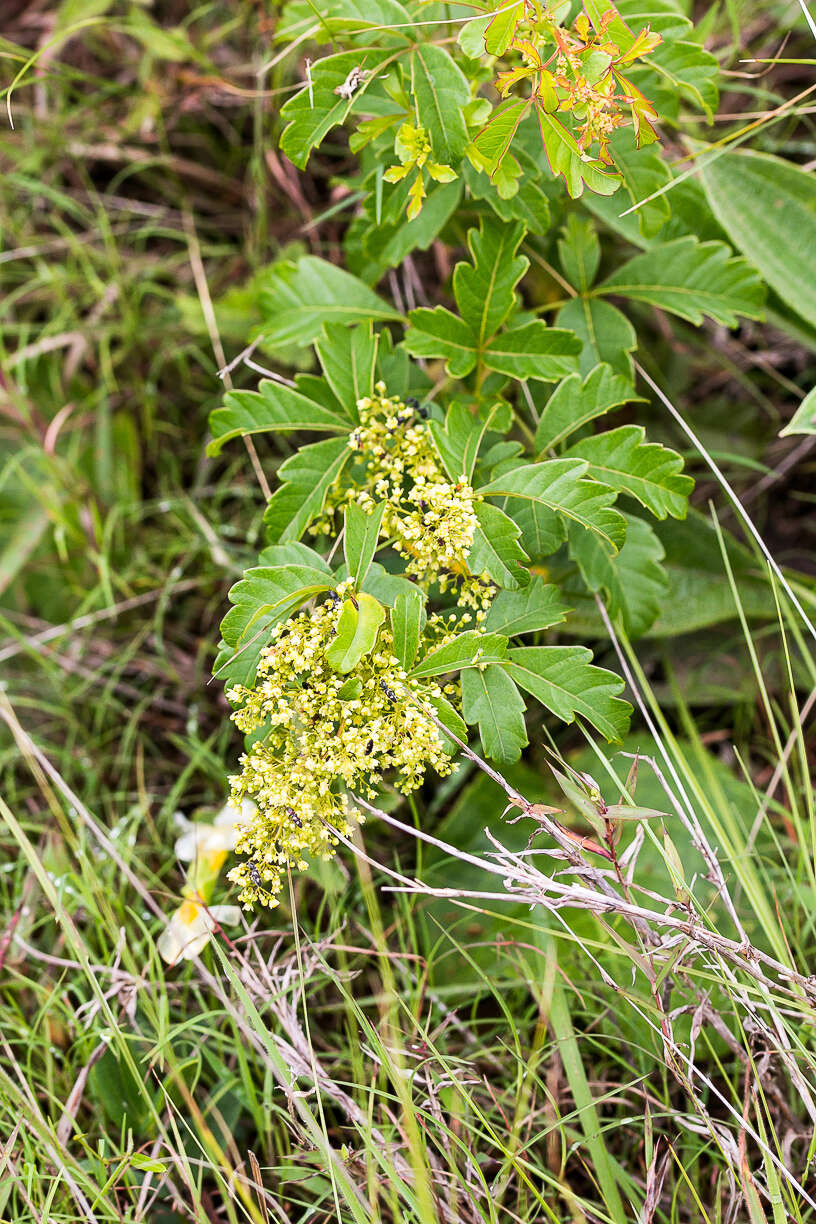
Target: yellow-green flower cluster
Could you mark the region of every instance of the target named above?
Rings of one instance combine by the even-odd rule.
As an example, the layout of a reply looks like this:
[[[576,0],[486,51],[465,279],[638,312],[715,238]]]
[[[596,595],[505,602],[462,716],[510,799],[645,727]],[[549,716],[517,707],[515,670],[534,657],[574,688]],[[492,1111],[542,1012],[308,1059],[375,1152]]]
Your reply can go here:
[[[359,455],[364,467],[354,475],[351,488],[340,482],[329,493],[323,517],[313,526],[314,533],[331,533],[336,511],[351,500],[370,514],[378,503],[387,503],[379,537],[392,540],[393,548],[407,560],[406,573],[425,589],[437,581],[443,591],[455,588],[460,605],[480,610],[487,607],[495,591],[486,580],[469,574],[467,562],[478,523],[474,508],[478,497],[464,474],[452,482],[441,465],[428,428],[416,408],[396,397],[387,397],[384,383],[377,383],[374,395],[361,398],[357,403],[360,425],[350,433],[349,444]]]
[[[262,655],[255,686],[233,688],[227,696],[237,707],[232,717],[242,732],[260,736],[241,758],[241,773],[230,780],[234,804],[249,796],[258,807],[255,816],[240,832],[235,851],[251,856],[228,874],[240,887],[239,898],[249,909],[255,902],[274,906],[288,865],[305,868],[304,854],[326,858],[334,854],[337,843],[334,829],[347,836],[355,815],[347,790],[372,799],[385,773],[393,774],[396,787],[406,793],[419,786],[429,765],[443,776],[453,769],[436,727],[421,709],[442,692],[434,681],[409,679],[394,656],[391,631],[383,627],[373,648],[347,676],[335,672],[324,655],[335,633],[342,603],[332,596],[310,613],[305,611],[276,627]],[[337,588],[341,597],[349,583]]]

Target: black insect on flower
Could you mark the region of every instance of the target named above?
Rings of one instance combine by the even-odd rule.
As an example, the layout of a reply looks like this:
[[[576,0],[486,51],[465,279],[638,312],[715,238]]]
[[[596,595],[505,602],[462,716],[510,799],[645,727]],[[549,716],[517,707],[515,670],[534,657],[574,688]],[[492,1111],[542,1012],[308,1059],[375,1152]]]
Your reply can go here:
[[[291,821],[297,828],[302,829],[302,822],[296,812],[290,806],[286,806],[284,810]]]
[[[380,686],[382,690],[388,699],[393,702],[396,702],[397,698],[395,693],[389,688],[383,680],[380,680]]]
[[[414,397],[408,397],[404,402],[406,406],[411,408],[415,411],[418,411],[420,407],[420,404],[418,399]]]
[[[342,602],[340,597],[337,591],[332,589],[327,592],[326,601],[329,605],[333,605]]]
[[[365,750],[365,755],[370,755],[373,750],[374,743],[373,739],[369,739],[366,745]]]
[[[255,861],[254,859],[250,859],[247,864],[247,868],[250,881],[257,888],[262,888],[263,886],[262,880]]]

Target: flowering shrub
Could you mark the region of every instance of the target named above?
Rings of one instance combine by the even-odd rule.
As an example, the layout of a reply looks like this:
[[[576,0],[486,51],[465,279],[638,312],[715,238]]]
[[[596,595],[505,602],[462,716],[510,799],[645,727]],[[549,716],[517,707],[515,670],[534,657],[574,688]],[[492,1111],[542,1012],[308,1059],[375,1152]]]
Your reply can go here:
[[[655,143],[657,114],[644,89],[675,115],[681,100],[709,115],[716,105],[716,64],[672,5],[657,5],[654,31],[642,25],[636,0],[588,0],[574,21],[570,5],[523,0],[442,25],[411,0],[329,0],[311,35],[335,39],[331,53],[307,61],[303,88],[283,106],[283,152],[300,167],[334,127],[347,122],[359,166],[345,180],[354,209],[343,242],[349,271],[313,256],[281,261],[263,278],[261,343],[274,357],[313,347],[319,370],[262,381],[256,391],[232,391],[211,417],[211,455],[235,437],[283,432],[322,434],[282,460],[264,518],[268,543],[232,590],[216,665],[247,743],[232,796],[258,805],[235,846],[247,858],[229,873],[245,905],[276,903],[284,871],[333,852],[359,815],[354,796],[370,799],[385,785],[409,793],[430,769],[440,776],[454,768],[456,744],[478,735],[482,755],[502,764],[517,761],[528,742],[528,726],[546,717],[586,723],[611,741],[621,738],[630,716],[619,677],[595,665],[583,640],[598,620],[595,598],[631,637],[648,632],[673,603],[663,547],[651,520],[684,519],[692,484],[677,453],[651,441],[629,418],[606,429],[604,417],[638,401],[632,359],[636,335],[621,306],[654,307],[698,325],[707,317],[727,326],[762,313],[762,288],[755,271],[719,240],[702,241],[674,218],[662,189],[671,177]],[[385,273],[435,243],[467,250],[454,265],[443,303],[405,262],[405,298],[388,301],[374,289]],[[604,209],[603,197],[621,190],[638,206],[624,233],[645,248],[623,259],[602,252],[597,217],[620,229],[622,208]],[[285,6],[277,37],[304,41],[311,20],[298,0]],[[551,277],[549,298],[537,301],[529,256]]]

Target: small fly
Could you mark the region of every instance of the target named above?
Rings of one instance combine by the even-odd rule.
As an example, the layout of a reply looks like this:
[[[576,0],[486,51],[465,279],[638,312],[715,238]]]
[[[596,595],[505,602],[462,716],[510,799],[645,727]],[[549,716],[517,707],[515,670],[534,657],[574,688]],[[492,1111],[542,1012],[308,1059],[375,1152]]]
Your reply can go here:
[[[247,864],[248,875],[252,884],[259,889],[263,887],[263,883],[255,861],[254,859],[250,859]]]

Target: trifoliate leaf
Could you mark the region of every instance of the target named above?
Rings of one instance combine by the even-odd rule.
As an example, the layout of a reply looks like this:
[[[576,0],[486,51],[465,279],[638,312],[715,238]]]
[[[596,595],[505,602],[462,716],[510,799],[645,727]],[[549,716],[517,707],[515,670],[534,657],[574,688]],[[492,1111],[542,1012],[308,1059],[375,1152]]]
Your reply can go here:
[[[518,498],[541,504],[545,508],[598,534],[616,550],[622,544],[625,534],[625,522],[622,515],[611,507],[617,494],[605,485],[584,479],[588,466],[587,462],[571,459],[558,459],[520,466],[498,477],[480,489],[481,495]]]
[[[570,724],[578,714],[611,741],[619,741],[628,728],[631,709],[629,703],[615,696],[623,687],[623,681],[613,673],[590,664],[592,654],[588,649],[579,646],[515,647],[509,650],[504,666],[513,680],[540,701],[559,718]]]
[[[369,653],[374,647],[379,630],[385,618],[385,611],[381,604],[369,594],[361,593],[355,600],[345,599],[336,628],[336,635],[325,651],[326,660],[333,669],[341,674],[346,674],[354,668],[363,656]]]
[[[467,631],[458,635],[455,639],[424,656],[409,674],[414,677],[422,677],[439,675],[469,667],[500,661],[505,657],[507,646],[507,638],[497,633],[485,634],[475,631]]]
[[[536,451],[540,452],[555,447],[571,434],[592,420],[623,404],[640,399],[630,381],[615,373],[611,366],[602,363],[593,368],[582,383],[580,374],[572,374],[558,385],[543,408],[536,431],[535,440]]]
[[[755,318],[762,318],[764,293],[760,278],[746,260],[732,256],[729,246],[715,241],[701,243],[690,235],[658,246],[634,257],[604,281],[597,289],[598,293],[615,293],[671,312],[699,326],[705,315],[727,326],[736,327],[740,315]]]
[[[663,547],[649,524],[637,517],[626,515],[627,525],[626,539],[621,550],[614,557],[598,538],[583,531],[570,530],[570,554],[577,563],[586,584],[593,593],[605,592],[607,608],[613,618],[620,617],[627,634],[633,637],[640,636],[653,624],[659,615],[668,590],[668,577],[661,564],[664,554]]]
[[[380,502],[369,514],[354,502],[349,502],[346,507],[344,518],[344,551],[349,575],[353,581],[355,589],[361,589],[377,548],[379,533],[386,506],[386,502]]]
[[[688,508],[688,499],[694,485],[692,478],[682,474],[683,460],[679,454],[659,444],[644,442],[645,430],[642,426],[628,425],[611,431],[586,438],[572,446],[565,454],[565,458],[579,458],[589,461],[588,475],[621,492],[628,493],[660,519],[667,517],[684,518]]]
[[[244,390],[230,392],[225,397],[223,406],[210,413],[210,429],[213,436],[206,453],[211,456],[217,455],[226,442],[236,437],[280,430],[295,430],[329,432],[349,432],[352,422],[290,388],[265,378],[260,384],[257,392]]]
[[[530,632],[535,632],[546,629],[563,622],[569,609],[562,601],[558,587],[546,583],[539,575],[534,575],[525,590],[511,591],[500,591],[491,606],[484,624],[486,630],[501,633],[511,637]],[[578,534],[593,538],[589,533],[579,531]]]
[[[525,724],[525,704],[514,682],[502,667],[491,664],[483,670],[469,669],[463,672],[461,679],[463,712],[466,722],[478,725],[485,755],[490,759],[507,764],[517,761],[528,742]]]
[[[297,539],[323,508],[328,491],[353,454],[345,438],[327,440],[303,447],[284,462],[278,470],[278,475],[282,483],[270,500],[263,518],[270,542],[284,542]]]

